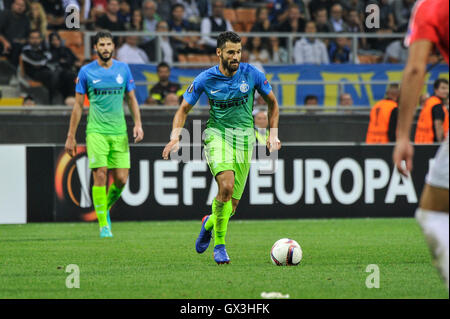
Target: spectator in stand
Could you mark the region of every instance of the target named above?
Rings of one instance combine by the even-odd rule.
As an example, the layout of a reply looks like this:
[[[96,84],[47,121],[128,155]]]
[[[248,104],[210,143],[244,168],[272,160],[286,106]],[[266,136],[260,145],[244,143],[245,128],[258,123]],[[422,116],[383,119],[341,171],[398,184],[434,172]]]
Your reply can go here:
[[[0,56],[6,56],[12,65],[17,67],[22,48],[27,42],[30,30],[30,22],[27,13],[27,6],[25,0],[15,0],[11,6],[11,10],[5,10],[0,13]]]
[[[119,20],[118,14],[120,9],[120,4],[118,0],[108,0],[106,9],[105,14],[98,18],[96,22],[96,26],[97,30],[121,31],[125,31],[125,24]]]
[[[64,46],[58,32],[52,32],[49,36],[50,52],[51,58],[48,64],[53,66],[54,74],[58,79],[59,89],[64,99],[70,96],[75,96],[75,81],[78,71],[81,66],[81,62],[68,47]]]
[[[131,19],[131,10],[130,5],[127,1],[123,0],[120,0],[119,10],[118,13],[118,17],[119,21],[125,25],[127,25],[130,23]]]
[[[362,33],[364,29],[363,25],[361,21],[360,16],[357,10],[352,8],[348,12],[345,20],[347,24],[348,28],[348,32],[358,33]]]
[[[339,37],[330,43],[328,52],[329,54],[329,58],[331,63],[337,63],[339,64],[344,63],[348,63],[350,62],[351,54],[351,50],[348,44],[349,43],[349,39],[344,37]]]
[[[331,7],[330,12],[330,18],[328,24],[331,32],[348,32],[348,27],[346,23],[344,22],[343,17],[343,7],[338,2]]]
[[[170,41],[169,37],[165,36],[161,36],[159,46],[157,44],[157,37],[141,46],[146,53],[148,58],[151,62],[155,62],[157,57],[157,52],[158,48],[161,52],[162,61],[166,62],[169,65],[173,64],[174,54]],[[157,32],[168,32],[168,23],[163,20],[158,22],[156,29]]]
[[[295,4],[299,9],[299,17],[305,20],[308,18],[306,7],[303,0],[274,0],[273,3],[273,7],[272,11],[270,15],[270,21],[275,24],[279,25],[284,23],[285,21],[289,19],[289,8]]]
[[[164,103],[162,103],[166,106],[178,106],[180,102],[180,98],[174,93],[168,93],[164,99]]]
[[[142,3],[143,21],[143,30],[149,32],[155,32],[157,23],[161,20],[160,16],[156,13],[157,11],[158,6],[155,1],[151,0],[144,0],[143,5]],[[145,37],[144,36],[143,41],[148,42],[155,38],[153,37]]]
[[[268,48],[270,60],[270,63],[286,64],[289,62],[288,59],[288,54],[287,50],[279,45],[279,38],[277,37],[270,37],[269,40],[269,44]]]
[[[301,17],[301,13],[298,4],[291,4],[288,9],[287,14],[288,12],[287,18],[284,22],[278,25],[276,29],[279,32],[287,32],[291,33],[304,32],[305,28],[305,19]],[[280,42],[283,47],[287,47],[287,39],[283,38]]]
[[[381,0],[379,5],[380,9],[380,28],[383,30],[388,30],[392,32],[396,31],[397,27],[395,21],[394,12],[393,8],[391,4],[392,2],[388,0]]]
[[[241,55],[241,62],[244,63],[250,63],[250,53],[247,49],[246,47],[242,50]],[[254,100],[254,104],[259,105],[261,105],[265,103],[265,102],[262,96],[256,91],[255,90]],[[263,66],[260,61],[254,60],[251,64],[258,70],[265,74],[265,71]]]
[[[314,16],[314,13],[318,11],[318,9],[326,9],[328,15],[330,10],[331,4],[332,4],[330,0],[312,0],[314,1],[310,1],[308,6],[310,14]]]
[[[394,13],[392,6],[389,0],[380,0],[379,2],[375,2],[380,9],[380,28],[365,28],[365,32],[384,34],[389,33],[396,32],[397,28],[395,24]],[[378,50],[384,52],[392,39],[380,38],[368,38],[366,41],[370,49]],[[370,13],[365,13],[366,17]],[[399,0],[396,2],[400,2],[403,0]],[[406,26],[403,30],[406,31]],[[372,1],[369,3],[373,3],[373,0]]]
[[[404,45],[404,44],[403,40],[397,40],[390,43],[386,49],[386,51],[384,57],[384,63],[400,63],[404,64],[407,62],[408,54],[408,50]]]
[[[64,105],[69,107],[73,109],[74,106],[76,102],[76,100],[74,96],[70,96],[65,99],[64,100]]]
[[[341,93],[339,97],[339,105],[342,106],[353,106],[353,100],[351,94],[347,93]]]
[[[146,104],[156,105],[154,104],[164,105],[165,98],[168,94],[173,93],[180,98],[184,92],[181,88],[181,84],[174,82],[169,81],[170,73],[170,66],[164,62],[160,62],[157,67],[157,74],[160,81],[154,85],[150,90],[149,95],[146,101]]]
[[[46,1],[42,1],[42,5],[46,13],[47,17],[48,29],[50,30],[54,30],[65,29],[65,14],[63,4],[64,3],[60,0],[48,0]]]
[[[105,13],[107,4],[107,0],[93,0],[91,4],[91,8],[89,13],[91,22],[90,26],[89,24],[90,29],[95,30],[95,21]]]
[[[35,101],[31,95],[26,95],[23,99],[22,107],[23,106],[36,106],[36,102]]]
[[[307,95],[304,100],[304,105],[307,106],[318,106],[318,97],[314,95]]]
[[[427,92],[424,93],[419,96],[419,108],[423,108],[425,105],[426,100],[429,98],[430,98],[430,94]]]
[[[315,110],[319,108],[319,106],[318,97],[315,95],[307,95],[304,100],[304,106],[308,107],[307,108],[306,113],[315,113]]]
[[[269,61],[269,53],[268,51],[263,45],[260,37],[251,37],[247,42],[247,48],[249,52],[249,63],[253,63],[258,62],[262,64],[268,63]]]
[[[322,33],[326,33],[331,32],[330,27],[328,23],[328,12],[326,8],[324,7],[319,7],[316,11],[312,13],[312,15],[316,24],[317,32]]]
[[[165,21],[169,21],[170,17],[171,17],[172,1],[164,0],[154,0],[157,6],[157,10],[156,12],[160,19]]]
[[[348,26],[348,32],[353,33],[362,33],[364,32],[364,28],[363,24],[361,20],[361,16],[358,10],[352,8],[348,10],[347,17],[346,21]],[[367,39],[365,38],[359,38],[358,45],[359,43],[359,48],[366,49],[367,49]]]
[[[94,11],[92,6],[93,4],[91,0],[76,0],[79,4],[80,10],[80,23],[84,29],[89,30],[94,30],[94,26],[95,22],[93,13]]]
[[[251,32],[269,32],[273,30],[273,27],[269,18],[269,9],[266,7],[258,7],[256,11],[256,20],[254,24],[251,29]]]
[[[23,69],[21,69],[22,75],[23,77],[27,76],[35,81],[41,82],[48,90],[48,95],[49,103],[52,104],[52,100],[57,88],[59,79],[55,76],[54,71],[49,66],[49,62],[51,59],[51,53],[47,50],[43,44],[43,38],[38,30],[34,30],[30,32],[29,37],[28,44],[23,47],[21,55],[21,58],[23,62]]]
[[[47,35],[47,17],[43,7],[40,2],[32,2],[31,4],[30,17],[30,28],[33,30],[39,30],[45,39]]]
[[[308,38],[304,37],[295,42],[293,55],[295,64],[329,64],[329,58],[327,50],[325,44],[321,40],[314,38]],[[316,27],[315,22],[311,21],[306,22],[305,33],[316,33]]]
[[[216,51],[217,40],[217,36],[210,36],[207,34],[215,32],[220,33],[226,31],[233,31],[231,23],[223,17],[223,11],[225,7],[225,0],[214,0],[212,4],[212,15],[208,17],[203,18],[201,22],[201,30],[202,36],[201,43],[205,46],[205,50],[209,53],[214,54]]]
[[[267,112],[263,109],[255,109],[252,113],[254,117],[254,126],[256,141],[257,141],[259,145],[265,146],[267,143],[267,139],[269,135],[269,131],[267,128],[269,125],[268,120],[268,116]]]
[[[142,10],[138,9],[134,10],[133,11],[128,29],[128,30],[133,31],[144,31],[143,28],[143,17]]]
[[[339,0],[338,2],[342,5],[347,16],[351,10],[355,10],[358,14],[362,16],[362,14],[365,10],[367,4],[368,5],[369,4],[367,0]],[[378,0],[368,0],[371,1],[380,1]]]
[[[339,97],[339,107],[343,109],[351,107],[353,107],[353,100],[351,94],[347,93],[341,93]],[[351,113],[351,110],[345,110],[345,113]]]
[[[138,45],[139,40],[138,36],[127,36],[125,39],[125,43],[118,49],[117,54],[117,60],[124,62],[128,64],[146,64],[150,62],[146,53],[143,49],[139,48]]]
[[[92,5],[91,7],[95,10],[99,12],[105,13],[104,12],[106,11],[107,5],[108,0],[92,0]]]
[[[200,12],[200,8],[203,4],[203,8],[205,6],[205,2],[208,2],[206,1],[184,0],[176,0],[176,3],[178,3],[182,4],[185,10],[184,17],[184,19],[191,23],[198,32],[200,28],[199,28],[202,16]],[[199,3],[202,2],[202,4]]]
[[[409,22],[413,6],[414,6],[415,0],[395,0],[397,1],[393,1],[392,6],[393,11],[397,28],[401,30],[406,29]]]
[[[181,4],[174,4],[172,8],[172,18],[168,22],[169,30],[181,34],[191,31],[195,31],[191,23],[184,19],[184,6]],[[180,35],[182,36],[174,36],[170,37],[170,41],[172,48],[176,55],[181,54],[197,53],[200,52],[197,44],[200,38],[196,37],[186,36]]]

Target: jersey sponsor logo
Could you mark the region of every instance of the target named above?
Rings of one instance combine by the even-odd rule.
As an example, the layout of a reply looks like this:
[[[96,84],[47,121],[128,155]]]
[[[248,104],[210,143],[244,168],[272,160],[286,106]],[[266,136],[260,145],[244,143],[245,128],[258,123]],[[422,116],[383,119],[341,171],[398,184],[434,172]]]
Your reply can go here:
[[[213,90],[215,91],[211,90],[211,94],[214,94],[222,90],[221,89],[217,90]]]
[[[218,100],[210,99],[210,104],[211,106],[215,106],[222,109],[231,107],[240,106],[241,106],[247,103],[248,101],[248,94],[244,95],[244,96],[227,100]]]
[[[118,74],[116,78],[116,82],[119,84],[122,84],[124,80],[122,76],[119,74]]]
[[[249,89],[249,85],[248,84],[244,82],[244,84],[243,82],[240,86],[240,91],[243,93],[247,93]]]
[[[95,84],[101,81],[101,79],[99,79],[91,81],[94,83],[92,84]]]
[[[114,87],[110,88],[94,88],[93,91],[94,95],[115,95],[122,94],[124,88],[122,87]]]

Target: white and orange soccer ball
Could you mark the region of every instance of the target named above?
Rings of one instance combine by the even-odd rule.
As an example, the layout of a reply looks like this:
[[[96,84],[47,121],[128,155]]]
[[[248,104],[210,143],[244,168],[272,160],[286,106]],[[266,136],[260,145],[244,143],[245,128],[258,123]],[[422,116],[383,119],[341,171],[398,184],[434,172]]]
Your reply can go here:
[[[274,243],[271,250],[270,255],[272,263],[279,266],[294,266],[299,265],[302,259],[302,250],[299,244],[294,240],[287,238],[282,238]]]

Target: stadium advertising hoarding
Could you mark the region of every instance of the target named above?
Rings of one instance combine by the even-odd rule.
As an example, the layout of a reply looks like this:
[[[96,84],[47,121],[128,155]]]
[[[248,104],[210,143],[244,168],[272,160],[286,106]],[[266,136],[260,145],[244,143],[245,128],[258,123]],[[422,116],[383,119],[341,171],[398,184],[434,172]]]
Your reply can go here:
[[[379,100],[384,98],[388,82],[400,83],[404,66],[400,64],[366,64],[362,65],[342,64],[331,64],[329,65],[307,65],[269,66],[264,67],[266,76],[277,95],[279,104],[285,106],[303,105],[306,95],[317,95],[320,105],[329,106],[338,106],[339,87],[336,83],[330,84],[308,84],[296,85],[291,82],[299,81],[311,81],[340,82],[343,86],[343,92],[351,94],[355,105],[362,106],[372,106]],[[156,83],[158,79],[155,65],[139,65],[129,65],[136,83],[146,81]],[[183,83],[183,91],[187,88],[197,75],[205,69],[188,69],[172,68],[170,77],[171,81]],[[449,70],[447,65],[442,64],[433,67],[427,75],[426,81],[433,81],[439,78],[449,78]],[[137,85],[136,96],[140,104],[144,102],[152,85]],[[208,105],[207,98],[204,94],[197,103],[200,105]],[[428,88],[428,92],[433,93],[432,83]],[[273,83],[284,82],[278,86]]]
[[[0,224],[23,224],[27,222],[27,189],[26,187],[27,183],[26,176],[27,172],[26,167],[26,147],[23,145],[0,145]]]
[[[391,158],[392,146],[344,145],[284,145],[275,161],[255,160],[252,164],[245,190],[237,211],[235,219],[374,217],[413,217],[428,167],[437,149],[437,145],[416,146],[414,171],[410,179],[403,178],[394,170]],[[186,162],[166,161],[161,158],[162,146],[131,146],[131,164],[130,177],[122,196],[111,211],[111,218],[117,220],[159,220],[198,219],[210,210],[211,203],[217,192],[217,187],[206,163],[200,158]],[[96,219],[91,197],[91,188],[93,181],[84,146],[79,146],[77,157],[71,158],[65,154],[62,147],[54,147],[54,171],[49,173],[54,179],[54,192],[48,192],[54,202],[53,221],[91,221]],[[192,154],[201,152],[201,147],[187,147],[182,150]],[[268,174],[267,167],[275,168],[274,173]],[[110,177],[107,183],[113,183]],[[39,164],[37,159],[32,161]]]

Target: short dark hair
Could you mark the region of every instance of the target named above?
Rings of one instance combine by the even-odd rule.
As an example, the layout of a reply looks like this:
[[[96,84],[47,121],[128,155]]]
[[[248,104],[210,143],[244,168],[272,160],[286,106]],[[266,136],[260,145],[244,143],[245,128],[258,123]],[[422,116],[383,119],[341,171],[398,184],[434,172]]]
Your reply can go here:
[[[448,85],[449,83],[448,79],[440,78],[436,80],[435,81],[433,86],[435,91],[436,90],[440,87],[440,85],[443,83]]]
[[[318,97],[315,95],[307,95],[304,100],[304,104],[306,104],[307,101],[312,100],[317,100],[318,102]]]
[[[181,7],[184,11],[185,9],[185,8],[183,4],[181,3],[174,3],[176,4],[172,5],[171,9],[171,13],[173,13],[173,12],[176,8]]]
[[[108,31],[100,31],[98,32],[97,32],[94,38],[94,45],[97,45],[100,39],[103,38],[108,38],[112,40],[113,40],[113,38],[112,34]]]
[[[36,29],[32,29],[29,33],[30,36],[32,33],[38,33],[41,38],[42,38],[42,32],[41,34],[40,30]]]
[[[224,31],[226,32],[222,32],[217,39],[217,48],[221,48],[221,49],[225,46],[226,42],[239,43],[241,42],[241,40],[240,36],[236,33],[232,31]]]
[[[169,67],[168,63],[164,62],[160,62],[157,66],[157,70],[158,70],[163,67],[166,67],[170,69],[170,65]]]

